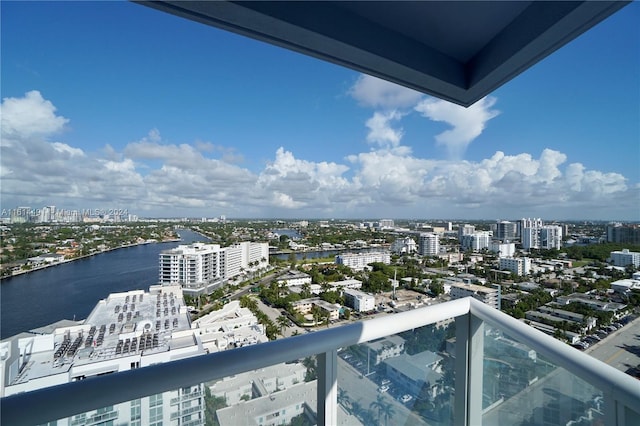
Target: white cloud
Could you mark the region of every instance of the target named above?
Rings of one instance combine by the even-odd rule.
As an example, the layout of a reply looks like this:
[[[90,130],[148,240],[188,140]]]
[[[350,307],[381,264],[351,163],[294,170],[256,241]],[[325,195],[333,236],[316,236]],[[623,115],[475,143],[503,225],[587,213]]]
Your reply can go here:
[[[26,93],[24,97],[20,98],[4,98],[0,110],[0,120],[2,132],[2,140],[18,136],[26,137],[48,135],[60,132],[69,120],[61,116],[55,114],[56,109],[50,101],[44,99],[39,91],[34,90]]]
[[[481,134],[484,129],[487,122],[498,115],[499,111],[491,109],[497,100],[491,97],[486,97],[467,108],[442,100],[432,99],[434,98],[425,99],[415,106],[415,110],[433,121],[444,122],[452,126],[452,129],[447,130],[435,136],[437,144],[445,146],[451,158],[460,158],[470,143]]]
[[[377,144],[383,147],[386,146],[390,146],[394,147],[399,145],[404,133],[402,129],[394,129],[390,122],[397,121],[403,116],[398,112],[394,110],[386,113],[377,112],[366,122],[366,126],[369,130],[367,137],[367,142]]]
[[[361,105],[369,107],[387,109],[409,108],[414,106],[423,96],[420,92],[368,75],[362,73],[347,93],[356,100]]]
[[[212,156],[221,155],[230,150],[207,142],[167,144],[157,129],[119,151],[108,145],[96,152],[88,152],[63,142],[47,142],[48,138],[62,129],[67,120],[55,115],[55,106],[42,99],[38,103],[52,114],[38,132],[17,124],[29,121],[20,117],[10,118],[12,131],[7,134],[0,158],[3,206],[54,204],[71,208],[119,207],[143,216],[212,216],[224,213],[231,217],[287,216],[292,217],[426,217],[473,218],[518,217],[530,215],[600,219],[623,218],[637,219],[640,183],[631,183],[621,174],[588,169],[584,164],[570,162],[567,154],[547,148],[537,155],[524,152],[513,156],[500,152],[480,161],[440,160],[416,157],[410,148],[400,145],[400,136],[378,136],[375,141],[381,148],[348,156],[344,162],[312,161],[296,157],[295,153],[279,147],[271,161],[256,173]],[[33,95],[10,101],[13,111],[25,111],[25,105],[33,105]],[[380,135],[397,112],[381,113]]]

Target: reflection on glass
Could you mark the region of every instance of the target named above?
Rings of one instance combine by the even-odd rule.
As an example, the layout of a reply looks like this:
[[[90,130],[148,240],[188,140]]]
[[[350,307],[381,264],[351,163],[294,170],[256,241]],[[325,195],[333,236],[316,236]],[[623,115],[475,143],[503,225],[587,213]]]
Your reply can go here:
[[[452,343],[455,335],[455,325],[450,323],[423,327],[341,349],[338,355],[338,420],[340,424],[414,424],[437,425],[451,424],[453,417],[454,367]]]
[[[483,424],[500,425],[529,425],[604,424],[602,392],[571,373],[549,362],[527,346],[490,327],[485,324],[483,376]]]

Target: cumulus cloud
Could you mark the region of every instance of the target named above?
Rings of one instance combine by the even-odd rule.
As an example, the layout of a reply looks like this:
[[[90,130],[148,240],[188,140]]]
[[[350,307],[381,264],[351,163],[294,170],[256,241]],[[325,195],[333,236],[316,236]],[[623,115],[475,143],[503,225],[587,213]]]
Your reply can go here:
[[[293,217],[463,217],[467,218],[518,217],[536,212],[542,216],[564,214],[568,217],[607,219],[618,213],[622,217],[636,217],[640,184],[629,182],[622,174],[593,170],[580,163],[570,162],[567,154],[549,148],[537,153],[506,154],[499,151],[488,158],[477,161],[446,160],[419,158],[407,147],[400,144],[401,134],[382,132],[396,119],[395,112],[380,113],[379,135],[373,142],[380,146],[369,151],[350,155],[341,162],[316,161],[300,158],[292,151],[280,147],[266,165],[256,172],[214,157],[224,155],[224,149],[208,142],[166,143],[157,129],[119,150],[107,145],[96,152],[89,152],[61,141],[49,142],[51,137],[63,128],[68,119],[56,116],[53,104],[41,98],[36,104],[49,111],[48,124],[42,124],[37,132],[23,124],[29,119],[9,115],[10,132],[3,132],[9,143],[3,143],[0,164],[3,206],[56,204],[68,208],[102,207],[99,203],[108,203],[109,207],[120,206],[143,216],[210,216],[224,213],[229,216],[246,217],[282,216]],[[34,105],[34,93],[3,102],[2,110],[26,111],[25,105]]]
[[[415,106],[415,110],[431,120],[449,124],[452,128],[439,134],[435,137],[437,144],[445,146],[451,158],[460,158],[470,143],[481,134],[484,129],[487,122],[498,115],[499,111],[492,109],[497,100],[492,97],[486,97],[467,108],[446,101],[431,98],[423,100]]]
[[[349,89],[348,94],[357,101],[360,105],[369,107],[385,109],[412,108],[418,102],[423,95],[419,92],[369,75],[361,74],[353,86]]]
[[[56,109],[50,101],[44,99],[39,91],[34,90],[26,93],[24,97],[20,98],[16,98],[8,97],[3,99],[0,109],[0,119],[2,135],[3,140],[15,137],[21,137],[46,136],[60,132],[69,120],[64,117],[56,115]]]
[[[366,122],[366,126],[369,130],[367,137],[367,142],[384,146],[390,146],[394,147],[399,145],[404,133],[402,129],[393,128],[391,123],[398,120],[403,116],[398,112],[394,110],[386,113],[377,112]]]

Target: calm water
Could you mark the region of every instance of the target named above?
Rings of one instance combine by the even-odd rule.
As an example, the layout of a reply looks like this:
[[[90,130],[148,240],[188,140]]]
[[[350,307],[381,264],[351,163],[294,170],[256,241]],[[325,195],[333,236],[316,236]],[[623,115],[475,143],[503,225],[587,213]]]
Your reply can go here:
[[[158,276],[159,252],[177,246],[178,242],[150,244],[116,250],[65,264],[2,280],[0,287],[0,330],[0,338],[4,338],[63,319],[85,319],[98,301],[107,297],[110,293],[141,289],[147,290],[150,285],[157,284]],[[206,240],[201,235],[186,230],[179,231],[183,243]]]

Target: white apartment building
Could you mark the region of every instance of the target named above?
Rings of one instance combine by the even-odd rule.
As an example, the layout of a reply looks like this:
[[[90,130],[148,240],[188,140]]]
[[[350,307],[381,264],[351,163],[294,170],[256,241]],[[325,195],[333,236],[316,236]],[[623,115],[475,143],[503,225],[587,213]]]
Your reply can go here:
[[[610,258],[614,266],[624,267],[628,265],[632,265],[636,267],[640,267],[640,252],[632,252],[627,249],[623,249],[622,251],[614,251],[610,253]]]
[[[345,303],[356,311],[359,312],[367,312],[375,310],[375,297],[361,291],[353,289],[345,289],[343,295],[345,299]]]
[[[299,271],[291,270],[279,277],[278,276],[277,282],[279,285],[283,285],[288,287],[295,286],[302,286],[306,284],[311,284],[312,280],[311,276],[305,273]]]
[[[362,281],[355,279],[347,279],[345,280],[332,282],[328,283],[331,287],[331,291],[343,291],[347,289],[360,289],[362,286]]]
[[[419,237],[418,250],[418,254],[422,256],[435,256],[439,254],[440,247],[439,240],[439,235],[432,233],[421,233]]]
[[[458,228],[458,236],[460,243],[462,240],[462,236],[473,234],[475,231],[475,226],[467,224],[463,224],[465,225],[460,225]]]
[[[562,238],[563,234],[561,226],[551,225],[546,225],[546,226],[527,228],[523,228],[521,237],[523,249],[527,250],[532,249],[560,249],[562,244]]]
[[[173,249],[162,251],[159,256],[159,283],[164,285],[177,284],[182,286],[186,295],[198,295],[211,292],[217,287],[221,285],[223,280],[235,277],[247,270],[256,269],[268,265],[268,243],[241,242],[225,248],[215,244],[195,243],[191,245],[180,245]]]
[[[462,236],[460,241],[463,250],[480,251],[483,249],[488,249],[490,245],[491,241],[491,234],[486,231],[478,231],[473,233]]]
[[[406,253],[409,254],[417,252],[417,247],[416,243],[412,238],[408,237],[400,238],[395,240],[392,244],[390,249],[392,253],[398,254],[402,254]]]
[[[394,228],[394,220],[390,219],[381,219],[379,222],[379,228],[384,229],[390,229]]]
[[[329,320],[335,320],[339,319],[340,310],[341,306],[337,304],[330,303],[323,300],[318,297],[313,298],[303,299],[296,301],[292,302],[292,308],[298,313],[302,315],[306,315],[311,313],[314,306],[324,312],[328,314]]]
[[[232,301],[224,305],[222,309],[214,311],[193,321],[191,326],[194,331],[200,338],[203,348],[209,353],[255,344],[268,342],[264,325],[260,324],[254,314],[247,308],[240,307],[240,301]]]
[[[499,257],[514,257],[516,250],[515,243],[503,243],[499,241],[492,241],[489,247],[490,251],[499,255]]]
[[[488,305],[497,309],[500,309],[500,288],[494,288],[471,284],[450,282],[450,293],[451,299],[458,299],[468,297],[472,297]]]
[[[365,269],[368,264],[378,262],[388,264],[390,264],[391,257],[389,252],[378,251],[378,252],[347,253],[335,256],[335,263],[344,265],[349,267],[355,271],[361,271]]]
[[[531,262],[530,258],[524,257],[499,257],[499,270],[507,270],[519,276],[525,276],[529,274],[531,269]]]
[[[151,286],[148,292],[140,290],[112,294],[99,302],[85,321],[77,324],[58,327],[54,325],[50,331],[29,334],[25,333],[0,342],[0,368],[1,373],[0,396],[6,396],[110,373],[125,371],[182,358],[203,355],[205,351],[198,335],[190,326],[190,316],[184,303],[181,286]],[[57,421],[57,425],[112,424],[151,425],[205,424],[204,386],[200,384],[94,410]]]
[[[543,226],[543,222],[541,218],[522,218],[522,219],[518,221],[518,226],[517,233],[518,231],[518,236],[522,237],[523,230],[526,228],[539,228]]]

